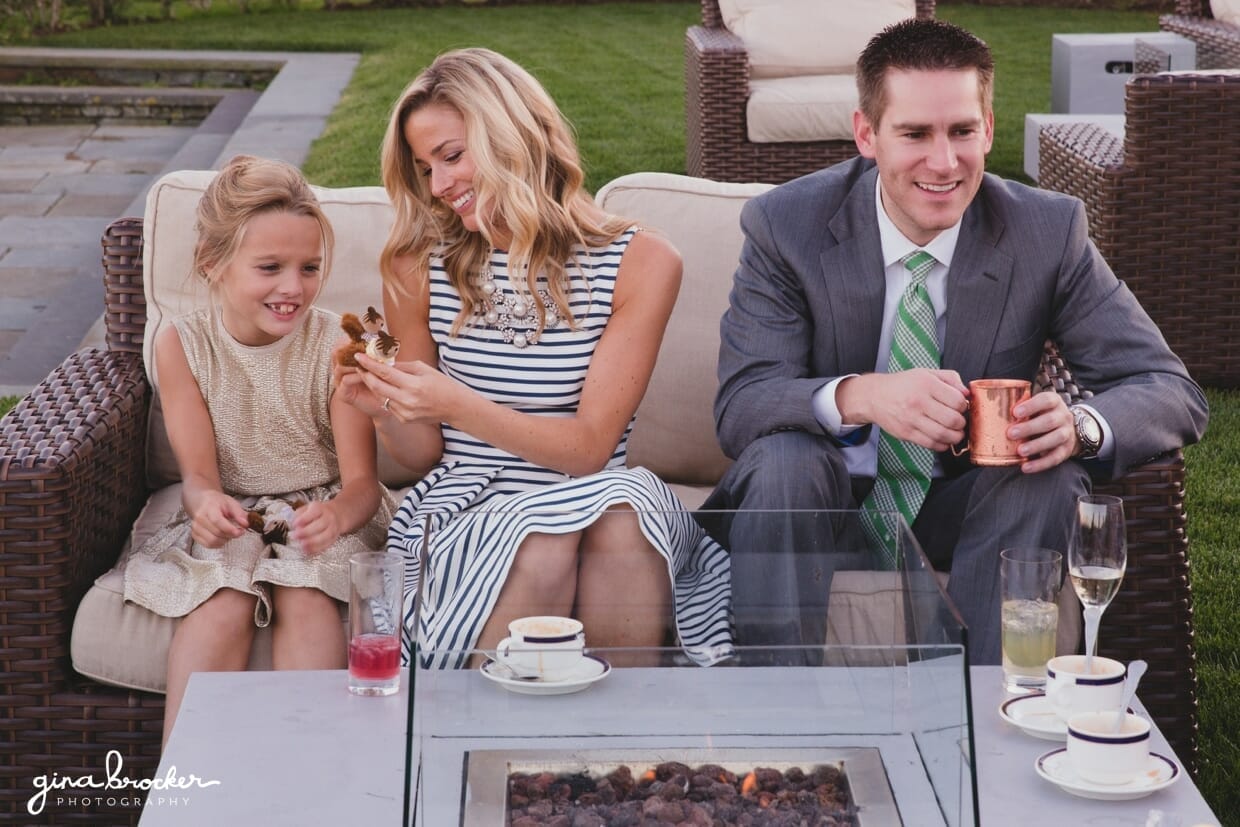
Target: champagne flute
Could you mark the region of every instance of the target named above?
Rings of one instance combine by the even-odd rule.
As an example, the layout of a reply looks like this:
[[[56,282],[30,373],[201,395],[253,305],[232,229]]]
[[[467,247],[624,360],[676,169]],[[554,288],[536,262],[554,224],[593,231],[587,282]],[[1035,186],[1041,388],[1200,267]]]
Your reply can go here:
[[[1084,607],[1086,642],[1086,671],[1091,670],[1101,616],[1121,586],[1127,562],[1126,535],[1122,498],[1100,494],[1079,497],[1068,552],[1069,575],[1075,591]]]

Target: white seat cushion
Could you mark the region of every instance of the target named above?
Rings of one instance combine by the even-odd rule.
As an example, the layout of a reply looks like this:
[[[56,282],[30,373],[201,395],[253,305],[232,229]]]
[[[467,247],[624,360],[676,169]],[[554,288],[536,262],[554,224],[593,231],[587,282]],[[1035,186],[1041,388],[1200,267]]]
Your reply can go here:
[[[915,0],[718,0],[724,27],[744,41],[748,54],[752,78],[787,77],[806,74],[854,73],[857,57],[873,35],[888,25],[916,15]]]
[[[1210,5],[1211,13],[1214,18],[1232,25],[1240,27],[1240,0],[1211,0]]]
[[[828,140],[853,140],[852,118],[859,99],[853,75],[816,75],[751,81],[746,110],[748,140],[758,143],[793,142],[812,142]]]

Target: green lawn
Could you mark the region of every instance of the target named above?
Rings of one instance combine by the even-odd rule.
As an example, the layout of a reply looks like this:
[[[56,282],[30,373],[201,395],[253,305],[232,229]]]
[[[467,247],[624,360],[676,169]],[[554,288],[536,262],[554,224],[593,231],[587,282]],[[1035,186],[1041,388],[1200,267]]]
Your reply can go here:
[[[315,145],[305,166],[312,181],[332,186],[378,183],[378,148],[390,105],[408,80],[438,52],[458,46],[481,45],[497,49],[527,66],[546,84],[578,131],[591,189],[621,174],[641,170],[684,172],[683,29],[699,21],[697,3],[676,3],[367,10],[336,12],[270,10],[244,16],[222,3],[203,13],[177,4],[178,21],[76,32],[38,41],[43,45],[135,48],[359,51],[363,60],[323,136]],[[1188,450],[1189,518],[1201,701],[1202,790],[1225,824],[1240,826],[1240,739],[1240,637],[1231,617],[1240,601],[1240,540],[1231,522],[1240,511],[1240,484],[1233,473],[1240,465],[1240,393],[1209,392],[1213,420],[1204,442]],[[1049,110],[1050,33],[1155,30],[1155,13],[940,4],[938,15],[971,29],[993,45],[998,63],[996,90],[997,129],[989,169],[1009,177],[1022,177],[1023,114]],[[134,11],[144,11],[140,0],[131,0]]]
[[[214,8],[206,14],[179,9],[184,18],[167,24],[132,25],[76,32],[38,41],[46,45],[106,47],[321,51],[359,51],[363,58],[340,105],[304,167],[315,183],[336,186],[378,182],[378,148],[391,104],[408,81],[440,51],[466,45],[483,45],[502,52],[526,66],[543,81],[578,131],[591,190],[621,174],[641,170],[684,172],[683,41],[685,28],[700,20],[696,3],[608,4],[577,6],[458,7],[317,12],[270,11],[244,16]],[[967,27],[991,43],[997,56],[996,139],[989,165],[992,172],[1022,178],[1023,113],[1049,111],[1050,36],[1054,32],[1155,30],[1155,13],[953,5],[940,7],[939,15]],[[617,37],[598,37],[599,32],[624,33]]]

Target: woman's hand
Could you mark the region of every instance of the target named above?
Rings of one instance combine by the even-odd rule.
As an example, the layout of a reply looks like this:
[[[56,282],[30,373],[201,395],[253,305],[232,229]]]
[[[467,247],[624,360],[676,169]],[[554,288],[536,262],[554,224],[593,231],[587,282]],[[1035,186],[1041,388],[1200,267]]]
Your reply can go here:
[[[364,354],[358,354],[357,360],[364,370],[359,371],[360,381],[378,403],[379,409],[403,423],[439,424],[448,421],[454,411],[458,410],[460,395],[467,390],[458,383],[422,361],[405,362],[390,366],[370,358]]]
[[[291,532],[292,539],[309,555],[318,555],[329,547],[340,537],[342,530],[340,518],[331,502],[313,501],[295,510],[294,526]]]
[[[219,490],[201,492],[190,514],[192,520],[191,533],[194,540],[201,545],[210,548],[219,548],[229,540],[239,538],[248,528],[247,512],[235,499]]]

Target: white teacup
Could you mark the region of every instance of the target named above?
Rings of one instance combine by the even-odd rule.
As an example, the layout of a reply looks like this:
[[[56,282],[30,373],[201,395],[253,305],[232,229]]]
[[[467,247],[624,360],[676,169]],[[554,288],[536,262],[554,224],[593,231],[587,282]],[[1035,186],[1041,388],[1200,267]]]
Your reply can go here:
[[[1146,770],[1149,760],[1150,721],[1131,713],[1125,712],[1119,732],[1114,731],[1116,716],[1115,711],[1079,713],[1068,720],[1067,753],[1070,764],[1081,779],[1100,785],[1115,785],[1127,783]]]
[[[1081,655],[1063,655],[1051,659],[1047,664],[1046,695],[1058,717],[1066,722],[1075,714],[1089,712],[1117,710],[1121,705],[1127,668],[1120,661],[1094,656],[1090,673],[1085,672],[1085,657]]]
[[[532,616],[513,620],[508,627],[510,635],[499,642],[496,651],[496,660],[520,676],[536,678],[545,681],[564,680],[579,668],[584,658],[584,637],[583,624],[576,619],[556,616]]]

